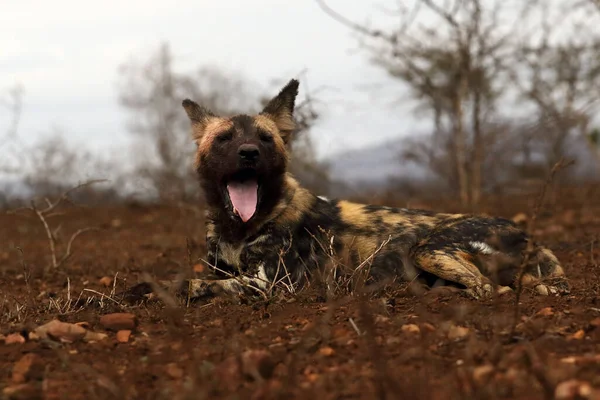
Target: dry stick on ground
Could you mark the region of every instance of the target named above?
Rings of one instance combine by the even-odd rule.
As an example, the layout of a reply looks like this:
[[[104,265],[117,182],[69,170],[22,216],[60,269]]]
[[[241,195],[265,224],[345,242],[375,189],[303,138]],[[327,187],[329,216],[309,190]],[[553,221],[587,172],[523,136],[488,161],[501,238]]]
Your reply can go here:
[[[190,275],[193,275],[195,271],[194,270],[192,259],[191,240],[187,237],[186,238],[186,244],[187,256],[188,268]],[[191,298],[192,280],[188,278],[188,287],[186,303],[186,307],[190,308],[189,307],[191,302]]]
[[[104,182],[107,180],[91,180],[78,185],[66,191],[57,199],[53,202],[46,198],[47,207],[41,209],[36,206],[33,200],[31,202],[31,207],[26,208],[34,212],[43,225],[48,239],[52,262],[52,268],[56,269],[59,267],[72,256],[72,245],[74,241],[79,235],[92,230],[98,230],[98,228],[86,228],[80,229],[72,235],[68,243],[65,254],[59,259],[57,258],[56,249],[56,238],[51,229],[47,221],[47,218],[54,215],[53,213],[63,202],[70,202],[69,195],[76,190],[97,183]]]
[[[535,250],[534,243],[534,234],[539,214],[543,205],[547,190],[557,173],[573,164],[574,160],[566,161],[562,157],[552,168],[542,187],[535,204],[532,215],[528,222],[527,230],[529,237],[523,260],[519,268],[519,271],[517,279],[516,295],[513,322],[510,337],[514,337],[514,336],[520,313],[520,300],[523,289],[522,283],[524,276],[527,271],[527,267]]]

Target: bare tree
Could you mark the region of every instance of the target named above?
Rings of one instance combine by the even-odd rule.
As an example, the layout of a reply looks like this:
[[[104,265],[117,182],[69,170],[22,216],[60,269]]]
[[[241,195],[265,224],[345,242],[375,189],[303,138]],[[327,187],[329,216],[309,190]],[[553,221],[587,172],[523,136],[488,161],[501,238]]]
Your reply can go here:
[[[8,111],[10,115],[10,121],[4,134],[3,141],[16,138],[22,110],[22,101],[24,92],[24,88],[20,85],[17,84],[10,88],[7,93],[8,98],[0,101],[0,104],[4,106]]]
[[[139,160],[137,173],[153,187],[159,198],[164,200],[176,198],[183,200],[195,197],[199,193],[195,175],[191,168],[191,155],[195,148],[189,137],[189,121],[181,109],[181,100],[189,97],[219,115],[229,116],[241,113],[257,112],[261,101],[265,104],[267,96],[261,97],[253,85],[235,74],[216,67],[205,66],[192,73],[180,73],[175,71],[173,57],[167,44],[163,45],[144,62],[130,62],[121,66],[120,102],[131,114],[129,129],[140,140],[135,144],[137,153],[140,145],[149,146],[149,153]],[[321,191],[327,188],[327,172],[323,163],[317,161],[307,132],[318,117],[311,93],[306,92],[304,101],[297,106],[295,113],[299,128],[293,144],[292,171],[298,174],[300,180],[313,186],[318,184]]]
[[[593,147],[597,147],[593,126],[593,117],[597,112],[600,101],[600,38],[591,27],[589,31],[576,17],[568,18],[578,10],[567,10],[552,21],[548,13],[543,13],[542,28],[535,36],[524,42],[518,52],[519,68],[514,70],[514,80],[523,99],[534,106],[536,118],[533,123],[537,125],[539,134],[537,138],[545,148],[546,162],[549,169],[565,154],[567,145],[573,139],[586,141]],[[565,31],[578,32],[565,35]],[[595,19],[600,23],[600,18]],[[597,148],[592,149],[597,153]]]
[[[181,109],[181,99],[188,97],[193,98],[208,108],[221,115],[229,115],[248,110],[251,106],[253,97],[244,81],[233,74],[228,74],[217,68],[204,67],[191,74],[177,73],[173,66],[173,58],[168,44],[162,44],[158,50],[143,62],[131,61],[120,67],[121,81],[119,85],[120,103],[130,113],[129,130],[139,139],[134,146],[134,153],[138,153],[137,172],[143,180],[148,181],[160,199],[177,198],[183,200],[196,196],[198,192],[196,181],[189,161],[194,148],[189,136],[189,122]]]
[[[413,98],[419,102],[421,108],[431,112],[434,128],[433,138],[427,138],[441,147],[435,148],[421,141],[420,147],[409,155],[413,161],[430,163],[430,167],[439,174],[443,173],[450,187],[454,188],[465,205],[478,203],[481,196],[482,178],[486,142],[484,128],[493,118],[498,99],[502,96],[508,68],[507,60],[513,46],[510,38],[515,26],[507,27],[500,22],[506,7],[505,2],[498,0],[486,8],[481,0],[459,0],[442,2],[434,0],[414,0],[411,6],[400,3],[396,15],[401,21],[395,28],[385,30],[373,29],[348,20],[327,6],[323,0],[317,0],[326,12],[361,35],[364,47],[371,53],[373,61],[387,71],[392,77],[397,78],[411,90]],[[446,153],[450,158],[449,163],[438,163],[438,152]],[[422,15],[429,19],[418,18]]]
[[[24,90],[22,86],[16,85],[8,91],[7,99],[0,102],[8,110],[10,117],[6,130],[0,137],[0,172],[3,178],[8,178],[9,182],[2,182],[6,187],[0,188],[3,204],[20,203],[31,196],[51,197],[63,192],[68,188],[83,180],[89,179],[91,175],[100,173],[114,176],[116,171],[112,167],[113,163],[98,156],[66,140],[60,131],[55,129],[32,144],[25,143],[19,134],[19,128],[22,112],[23,96]],[[118,199],[118,187],[113,179],[112,187],[108,189],[87,188],[87,190],[79,190],[77,195],[83,198],[106,201]]]
[[[0,173],[6,173],[13,172],[17,167],[21,155],[18,149],[20,145],[18,138],[18,130],[21,117],[24,90],[21,85],[16,85],[7,90],[6,99],[0,99],[0,103],[9,115],[7,124],[4,132],[0,133],[0,151],[2,155],[0,165]]]

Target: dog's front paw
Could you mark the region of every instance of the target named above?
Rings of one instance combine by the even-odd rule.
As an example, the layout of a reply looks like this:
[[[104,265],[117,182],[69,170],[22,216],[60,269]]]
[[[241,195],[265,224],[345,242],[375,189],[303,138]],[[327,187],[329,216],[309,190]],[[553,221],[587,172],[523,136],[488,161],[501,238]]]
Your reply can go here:
[[[184,298],[193,300],[208,299],[223,293],[225,291],[220,284],[215,281],[206,280],[198,279],[192,279],[183,282],[179,291],[178,292],[179,295]]]
[[[488,299],[492,297],[494,293],[494,287],[489,283],[486,283],[479,285],[468,288],[464,290],[464,294],[469,297],[475,300]]]
[[[142,282],[135,285],[114,296],[119,300],[129,303],[134,303],[143,301],[148,299],[148,296],[153,292],[152,287],[148,282]]]

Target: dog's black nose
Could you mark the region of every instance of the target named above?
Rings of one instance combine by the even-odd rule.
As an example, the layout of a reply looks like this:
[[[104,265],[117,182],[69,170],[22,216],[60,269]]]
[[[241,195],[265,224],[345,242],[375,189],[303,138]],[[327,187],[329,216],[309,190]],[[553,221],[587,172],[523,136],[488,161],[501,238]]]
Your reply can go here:
[[[242,144],[238,149],[238,153],[241,159],[245,161],[256,161],[259,155],[259,150],[257,146],[252,144]]]

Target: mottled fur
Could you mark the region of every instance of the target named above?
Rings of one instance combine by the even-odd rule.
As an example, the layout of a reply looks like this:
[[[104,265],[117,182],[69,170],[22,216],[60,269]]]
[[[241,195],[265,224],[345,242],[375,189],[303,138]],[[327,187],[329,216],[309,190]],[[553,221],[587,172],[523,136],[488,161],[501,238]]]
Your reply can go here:
[[[528,240],[527,235],[512,222],[506,219],[472,215],[437,213],[428,211],[359,204],[322,198],[301,187],[287,172],[288,155],[286,146],[294,130],[293,110],[299,82],[293,80],[256,116],[239,115],[228,119],[219,117],[189,100],[184,100],[183,105],[192,123],[193,137],[198,146],[195,163],[207,201],[206,237],[208,249],[207,260],[219,278],[214,280],[194,279],[182,286],[195,298],[209,296],[222,291],[233,293],[252,293],[271,288],[274,282],[301,284],[316,271],[330,263],[333,257],[347,256],[346,263],[355,268],[368,260],[371,277],[378,279],[391,277],[410,280],[418,276],[430,283],[439,282],[454,284],[475,298],[489,296],[495,288],[513,287]],[[538,247],[527,267],[523,282],[542,294],[566,293],[570,290],[562,268],[551,250]],[[245,224],[235,215],[224,188],[227,182],[247,173],[259,182],[258,207],[255,215]],[[252,144],[261,153],[255,163],[242,165],[237,150],[243,144]]]

